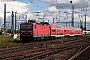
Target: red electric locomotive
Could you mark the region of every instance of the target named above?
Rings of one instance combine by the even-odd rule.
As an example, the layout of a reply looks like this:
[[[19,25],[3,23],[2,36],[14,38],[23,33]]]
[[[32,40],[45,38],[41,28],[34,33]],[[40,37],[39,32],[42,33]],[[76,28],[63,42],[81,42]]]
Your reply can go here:
[[[50,27],[49,23],[45,22],[37,23],[33,20],[29,20],[28,22],[21,23],[20,26],[20,40],[24,41],[27,40],[34,40],[32,39],[36,40],[44,38],[49,38],[50,36]]]

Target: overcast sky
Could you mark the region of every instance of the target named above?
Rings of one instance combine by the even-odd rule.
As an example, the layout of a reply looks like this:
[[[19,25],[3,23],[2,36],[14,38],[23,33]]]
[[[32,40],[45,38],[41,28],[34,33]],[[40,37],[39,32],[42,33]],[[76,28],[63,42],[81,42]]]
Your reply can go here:
[[[71,4],[70,2],[71,0],[22,0],[10,1],[8,0],[8,2],[0,0],[1,1],[0,4],[0,25],[4,24],[3,23],[4,13],[4,5],[6,2],[6,11],[9,12],[13,11],[19,13],[18,15],[17,13],[17,21],[18,19],[21,20],[25,19],[26,14],[27,16],[27,20],[29,19],[33,19],[39,21],[39,22],[42,21],[48,21],[48,19],[50,23],[52,23],[54,18],[56,24],[56,22],[71,22],[72,4],[74,7],[74,12],[78,12],[76,13],[74,13],[74,21],[76,22],[80,22],[81,19],[84,23],[85,19],[85,15],[84,17],[85,13],[87,16],[86,20],[88,21],[86,22],[90,22],[90,13],[89,15],[90,7],[90,1],[88,0],[72,0],[72,2]],[[11,22],[11,13],[6,13],[7,17],[7,21]],[[89,24],[90,23],[87,23],[87,26],[90,30]],[[77,28],[78,24],[77,26],[75,22],[75,25]],[[37,11],[41,13],[36,13],[34,12],[38,12]],[[44,18],[45,19],[40,19],[40,18]],[[19,20],[17,23],[20,22]],[[67,24],[70,25],[70,24],[71,23]]]

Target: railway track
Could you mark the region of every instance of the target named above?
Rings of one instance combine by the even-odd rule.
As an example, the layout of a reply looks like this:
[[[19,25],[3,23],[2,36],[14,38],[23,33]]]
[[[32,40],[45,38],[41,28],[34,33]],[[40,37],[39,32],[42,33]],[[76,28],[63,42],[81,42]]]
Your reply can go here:
[[[24,50],[20,52],[9,53],[8,55],[6,54],[5,54],[0,57],[2,59],[6,59],[6,60],[10,59],[8,60],[12,59],[11,60],[16,58],[17,59],[28,59],[28,58],[31,59],[35,59],[35,58],[47,55],[57,53],[57,52],[69,49],[80,46],[77,44],[81,43],[79,42],[75,44],[72,44],[64,46],[60,47],[62,46],[58,46],[54,47],[56,46],[52,47],[44,48],[38,49],[31,51],[33,50],[28,51],[30,50]],[[31,58],[29,58],[29,57],[30,57]]]
[[[89,42],[90,39],[88,38],[86,38],[82,41],[80,42],[83,42],[83,44],[88,44],[88,45],[83,47],[82,43],[81,44],[81,45],[78,51],[70,58],[67,60],[89,60],[90,58],[90,53],[89,55],[90,51],[90,40]],[[87,42],[88,43],[86,43],[86,42]],[[86,55],[86,53],[87,53],[87,54]]]
[[[46,43],[44,42],[45,45],[43,45],[41,41],[41,43],[36,42],[36,43],[20,44],[19,46],[15,45],[17,46],[12,46],[12,48],[8,47],[10,48],[5,48],[5,47],[1,49],[0,50],[0,60],[14,60],[12,59],[17,60],[17,59],[22,60],[30,60],[38,58],[52,54],[55,54],[64,50],[73,49],[71,48],[80,47],[82,45],[88,45],[90,42],[89,43],[88,38],[81,39],[81,38],[78,40],[79,39],[75,40],[71,40],[73,41],[62,43],[64,44],[60,43],[60,44],[57,42],[54,43],[54,41],[51,45],[51,42]],[[85,44],[81,44],[81,42],[83,43]]]
[[[81,49],[73,56],[69,59],[67,60],[89,60],[90,58],[90,53],[89,55],[90,50],[90,46],[85,47],[87,48]],[[85,55],[86,55],[86,56],[85,57]]]
[[[27,50],[27,49],[35,49],[35,48],[41,48],[43,46],[42,44],[36,43],[36,45],[33,44],[33,43],[28,43],[28,44],[19,44],[17,46],[15,45],[15,46],[13,46],[13,47],[9,46],[9,47],[6,47],[6,48],[4,47],[4,48],[0,49],[0,55],[7,54],[7,53],[17,52],[17,51]],[[47,43],[46,44],[44,43],[44,47],[46,47],[47,44],[48,46],[53,46],[53,44]],[[71,41],[71,43],[74,43],[74,41]],[[70,42],[68,43],[68,42],[64,44],[69,44]],[[56,44],[57,45],[57,43],[54,43],[54,45]],[[60,43],[60,42],[59,43]],[[59,45],[59,44],[58,44]],[[34,46],[33,45],[34,45]],[[38,45],[38,46],[37,46]],[[33,47],[32,46],[33,46]],[[11,47],[11,48],[10,47]]]

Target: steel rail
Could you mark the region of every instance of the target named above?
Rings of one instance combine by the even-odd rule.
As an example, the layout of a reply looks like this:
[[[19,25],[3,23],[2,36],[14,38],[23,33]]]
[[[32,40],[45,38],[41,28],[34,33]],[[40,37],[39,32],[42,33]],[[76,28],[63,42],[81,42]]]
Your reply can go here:
[[[70,58],[67,60],[73,60],[78,57],[78,56],[89,48],[90,48],[90,46],[89,46],[84,49],[80,51]]]

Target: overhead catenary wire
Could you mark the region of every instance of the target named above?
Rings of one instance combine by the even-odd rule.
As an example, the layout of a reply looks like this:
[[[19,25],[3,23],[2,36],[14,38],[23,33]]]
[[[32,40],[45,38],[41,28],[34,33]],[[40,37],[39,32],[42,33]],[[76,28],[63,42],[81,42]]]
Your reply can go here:
[[[22,8],[22,7],[15,5],[8,3],[7,2],[8,7],[10,5],[15,6],[21,8]],[[8,6],[8,4],[9,4],[9,5]],[[10,8],[11,8],[11,7],[10,6]],[[13,8],[12,7],[12,9],[13,9]]]
[[[44,2],[47,0],[41,1],[43,0],[37,0],[43,2],[51,6],[53,6],[53,4],[49,2]],[[58,0],[53,0],[52,2],[56,1],[55,2],[57,3],[55,4],[57,8],[58,6]],[[66,9],[64,7],[60,7],[62,9]]]
[[[45,7],[43,7],[35,3],[31,0],[29,0],[31,3],[37,6],[37,12],[39,7],[41,8],[44,8],[45,10]],[[42,1],[41,0],[41,2],[42,2]]]
[[[89,6],[88,2],[89,4],[89,0],[86,1],[85,3],[84,1],[82,7],[80,11],[81,11],[81,17],[84,21],[84,18],[83,18],[85,14],[87,15],[88,10],[87,9]]]
[[[13,7],[9,6],[11,5],[19,8],[23,8],[14,4],[11,4],[6,2],[2,2],[3,4],[7,4],[5,5],[10,7],[8,8],[11,8],[13,11]],[[1,8],[0,7],[0,9],[1,9]],[[16,11],[16,10],[15,9],[15,11]]]

